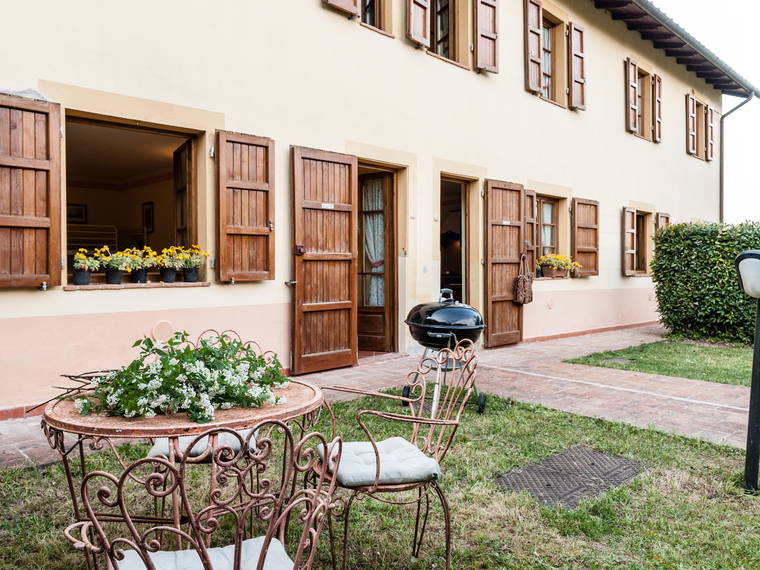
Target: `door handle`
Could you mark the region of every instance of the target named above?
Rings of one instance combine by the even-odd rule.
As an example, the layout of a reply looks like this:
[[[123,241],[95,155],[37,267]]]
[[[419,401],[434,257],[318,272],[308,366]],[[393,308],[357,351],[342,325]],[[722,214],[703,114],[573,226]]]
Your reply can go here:
[[[304,245],[295,245],[294,248],[294,254],[298,256],[302,256],[306,253],[306,249]]]
[[[289,281],[285,281],[284,284],[289,287],[293,287],[296,285],[297,281],[295,280],[287,280]]]

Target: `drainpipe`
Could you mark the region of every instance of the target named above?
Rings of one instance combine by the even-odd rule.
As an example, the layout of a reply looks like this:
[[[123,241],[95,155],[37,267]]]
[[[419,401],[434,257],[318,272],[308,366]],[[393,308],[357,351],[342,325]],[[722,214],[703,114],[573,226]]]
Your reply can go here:
[[[719,220],[722,224],[724,222],[725,180],[725,169],[724,146],[724,122],[726,118],[754,99],[755,95],[754,91],[750,91],[749,96],[743,101],[725,114],[721,116],[720,123],[720,155],[719,159],[720,165],[719,207]]]

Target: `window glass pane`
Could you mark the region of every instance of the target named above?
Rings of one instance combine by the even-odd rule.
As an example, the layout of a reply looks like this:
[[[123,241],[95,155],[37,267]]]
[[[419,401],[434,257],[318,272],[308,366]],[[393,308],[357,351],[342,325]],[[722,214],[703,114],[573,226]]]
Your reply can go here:
[[[364,277],[364,306],[384,306],[384,276],[372,276],[368,275]]]
[[[543,44],[542,63],[543,67],[542,88],[542,95],[546,98],[553,99],[554,90],[553,85],[553,25],[549,22],[544,21],[542,33],[543,37]]]
[[[541,201],[542,209],[542,223],[553,223],[554,215],[554,211],[555,203],[547,201]]]
[[[554,230],[553,226],[545,225],[542,228],[542,245],[546,247],[547,246],[554,246]]]
[[[362,21],[367,24],[373,26],[377,26],[376,9],[376,4],[375,0],[362,0]]]

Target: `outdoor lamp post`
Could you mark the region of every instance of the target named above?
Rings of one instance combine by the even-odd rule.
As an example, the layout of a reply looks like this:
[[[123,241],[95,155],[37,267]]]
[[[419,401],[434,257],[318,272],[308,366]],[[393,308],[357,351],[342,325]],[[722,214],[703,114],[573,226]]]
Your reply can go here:
[[[750,398],[749,415],[745,462],[745,472],[744,485],[745,489],[754,491],[758,490],[758,468],[760,460],[760,301],[758,302],[754,349],[753,367]],[[747,250],[738,255],[735,262],[740,285],[744,292],[754,298],[760,299],[760,250]]]

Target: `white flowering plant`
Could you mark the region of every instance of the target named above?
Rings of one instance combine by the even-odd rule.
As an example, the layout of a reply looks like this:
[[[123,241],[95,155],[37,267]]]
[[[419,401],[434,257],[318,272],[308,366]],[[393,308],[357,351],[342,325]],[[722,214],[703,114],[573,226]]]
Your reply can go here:
[[[274,396],[273,388],[287,388],[288,380],[281,372],[282,367],[276,356],[268,359],[257,353],[250,345],[235,338],[224,335],[202,339],[196,347],[188,342],[188,332],[177,332],[164,344],[146,337],[135,342],[133,347],[140,347],[140,356],[128,365],[92,380],[93,390],[88,395],[78,394],[73,401],[76,408],[83,416],[95,412],[105,412],[111,415],[151,418],[158,414],[186,412],[191,422],[204,423],[213,420],[215,410],[236,407],[250,408],[259,407],[266,403],[275,404],[283,403],[285,398]]]

